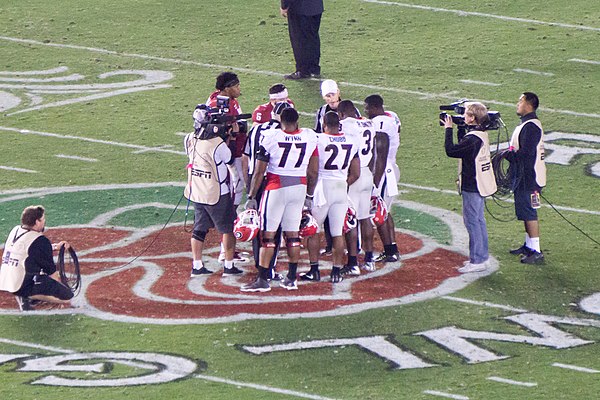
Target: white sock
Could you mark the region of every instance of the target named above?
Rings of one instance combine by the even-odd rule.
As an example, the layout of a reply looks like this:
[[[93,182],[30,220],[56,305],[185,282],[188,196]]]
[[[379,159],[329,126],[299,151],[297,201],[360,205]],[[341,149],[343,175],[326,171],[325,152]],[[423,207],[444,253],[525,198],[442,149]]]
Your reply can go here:
[[[233,267],[233,260],[227,261],[226,259],[224,262],[224,268],[228,269]]]
[[[225,253],[224,246],[223,247],[223,243],[221,240],[220,247],[220,253],[223,254]]]
[[[193,260],[193,268],[196,269],[202,269],[200,268],[204,267],[202,260]]]
[[[538,253],[541,252],[540,245],[540,238],[538,237],[533,237],[535,238],[530,238],[530,246],[527,246],[530,248],[538,252]]]
[[[525,243],[526,247],[531,248],[531,243],[530,238],[527,232],[525,234]]]

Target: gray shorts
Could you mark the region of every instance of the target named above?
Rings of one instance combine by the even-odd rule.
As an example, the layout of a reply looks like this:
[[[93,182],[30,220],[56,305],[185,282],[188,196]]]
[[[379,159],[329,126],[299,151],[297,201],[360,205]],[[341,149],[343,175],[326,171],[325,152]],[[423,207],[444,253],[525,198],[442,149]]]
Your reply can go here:
[[[194,221],[194,231],[206,232],[211,228],[216,228],[220,233],[224,234],[233,232],[233,227],[236,216],[232,198],[230,193],[221,195],[217,203],[213,205],[209,205],[198,203],[194,203],[195,210]]]

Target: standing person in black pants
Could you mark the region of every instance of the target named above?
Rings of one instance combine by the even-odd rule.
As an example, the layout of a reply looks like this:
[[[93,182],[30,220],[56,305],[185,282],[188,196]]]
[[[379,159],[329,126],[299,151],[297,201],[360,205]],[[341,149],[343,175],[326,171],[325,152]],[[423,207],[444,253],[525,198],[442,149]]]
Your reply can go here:
[[[282,16],[288,19],[288,30],[296,64],[296,72],[284,76],[285,79],[304,79],[312,77],[320,77],[320,43],[319,30],[321,21],[321,17],[324,10],[323,0],[281,0],[280,12]]]

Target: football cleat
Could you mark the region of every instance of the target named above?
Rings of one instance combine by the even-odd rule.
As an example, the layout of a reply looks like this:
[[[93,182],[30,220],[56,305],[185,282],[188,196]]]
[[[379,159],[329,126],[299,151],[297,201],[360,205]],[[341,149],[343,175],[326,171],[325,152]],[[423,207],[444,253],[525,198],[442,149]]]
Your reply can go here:
[[[366,261],[362,266],[361,268],[365,271],[372,272],[376,270],[376,267],[374,261]]]
[[[346,265],[341,269],[341,273],[344,277],[346,275],[355,276],[359,276],[360,274],[360,268],[357,266],[350,266]]]
[[[384,224],[388,216],[388,210],[387,205],[383,199],[379,196],[371,196],[370,216],[370,220],[374,226],[380,226]]]
[[[344,221],[343,230],[343,234],[345,234],[357,227],[358,223],[358,221],[356,217],[356,212],[353,207],[348,207],[346,215]]]
[[[330,274],[330,278],[332,283],[339,283],[343,281],[343,278],[341,272],[341,268],[339,267],[332,267],[331,273]]]
[[[253,282],[242,286],[241,285],[240,290],[243,292],[267,292],[271,290],[269,283],[265,280],[259,277]]]
[[[260,229],[260,221],[259,216],[257,211],[252,209],[248,209],[240,213],[234,223],[234,235],[237,241],[251,241],[257,236]]]
[[[284,288],[288,290],[297,290],[298,288],[296,281],[297,280],[290,280],[289,278],[285,277],[283,281],[280,281],[280,287]]]
[[[311,271],[303,273],[299,273],[301,274],[299,275],[301,280],[312,281],[320,281],[320,271],[318,270],[314,270],[316,271]]]
[[[224,268],[223,272],[223,276],[228,276],[241,274],[244,272],[233,265],[231,268]]]
[[[316,219],[307,211],[303,211],[303,212],[299,229],[299,235],[302,239],[316,234],[318,230],[318,225]]]

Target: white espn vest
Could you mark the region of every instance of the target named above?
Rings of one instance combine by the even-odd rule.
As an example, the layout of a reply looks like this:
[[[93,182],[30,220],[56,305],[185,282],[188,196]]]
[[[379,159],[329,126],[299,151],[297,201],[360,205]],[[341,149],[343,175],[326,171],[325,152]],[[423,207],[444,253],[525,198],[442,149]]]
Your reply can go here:
[[[221,193],[221,185],[214,157],[217,146],[224,142],[219,136],[208,140],[191,139],[197,142],[191,147],[193,154],[190,154],[190,164],[188,167],[188,184],[184,190],[184,196],[192,202],[210,205],[216,204],[219,200]]]
[[[491,160],[489,145],[489,140],[487,132],[477,131],[471,131],[466,134],[469,135],[475,135],[483,141],[475,160],[476,182],[480,196],[487,197],[493,195],[497,190],[497,186]],[[458,159],[458,189],[460,194],[462,179],[462,159]]]
[[[543,138],[544,132],[541,123],[538,119],[530,119],[517,126],[514,131],[510,141],[510,145],[515,151],[519,151],[519,137],[525,124],[530,123],[534,123],[541,131],[541,135],[540,140],[536,148],[536,160],[534,165],[534,169],[536,182],[540,187],[546,187],[546,168],[544,159],[545,157],[545,151]]]
[[[32,242],[42,235],[42,233],[24,229],[17,225],[10,233],[6,242],[0,268],[0,290],[7,291],[13,293],[18,291],[22,286],[26,273],[25,262],[28,257],[28,252]]]

